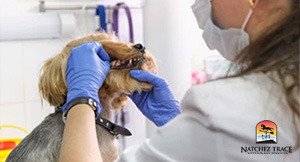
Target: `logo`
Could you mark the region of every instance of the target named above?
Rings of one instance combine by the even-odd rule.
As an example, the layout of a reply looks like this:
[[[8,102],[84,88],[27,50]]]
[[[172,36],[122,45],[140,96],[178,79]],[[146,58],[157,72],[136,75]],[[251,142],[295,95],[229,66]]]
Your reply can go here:
[[[292,146],[279,146],[275,145],[271,146],[266,144],[277,144],[277,137],[278,139],[277,130],[277,126],[274,122],[267,120],[266,120],[259,122],[256,126],[256,145],[250,146],[242,146],[241,149],[241,153],[252,154],[288,154],[292,153]]]
[[[277,144],[277,127],[275,123],[271,121],[270,121],[267,120],[259,122],[256,126],[256,143],[259,144]]]

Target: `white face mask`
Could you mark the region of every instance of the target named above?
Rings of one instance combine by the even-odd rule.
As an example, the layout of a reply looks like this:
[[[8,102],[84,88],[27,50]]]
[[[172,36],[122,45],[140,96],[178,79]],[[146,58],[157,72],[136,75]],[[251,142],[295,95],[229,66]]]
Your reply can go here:
[[[212,50],[216,49],[220,54],[228,60],[229,60],[233,61],[240,52],[246,47],[250,44],[249,34],[245,32],[245,28],[253,12],[251,9],[241,29],[232,28],[228,29],[221,29],[214,24],[212,20],[212,12],[210,0],[195,0],[197,1],[193,4],[192,9],[197,20],[199,26],[203,31],[203,38],[205,41],[208,47]]]

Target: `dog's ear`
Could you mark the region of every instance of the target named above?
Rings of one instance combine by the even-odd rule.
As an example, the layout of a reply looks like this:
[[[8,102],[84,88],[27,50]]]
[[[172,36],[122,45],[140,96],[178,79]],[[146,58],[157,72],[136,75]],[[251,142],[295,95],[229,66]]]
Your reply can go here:
[[[66,98],[67,90],[65,77],[66,65],[67,59],[69,55],[68,53],[61,53],[55,57],[48,60],[46,62],[43,66],[41,70],[41,73],[39,81],[39,90],[42,97],[49,102],[49,104],[56,107],[61,105],[65,102]]]

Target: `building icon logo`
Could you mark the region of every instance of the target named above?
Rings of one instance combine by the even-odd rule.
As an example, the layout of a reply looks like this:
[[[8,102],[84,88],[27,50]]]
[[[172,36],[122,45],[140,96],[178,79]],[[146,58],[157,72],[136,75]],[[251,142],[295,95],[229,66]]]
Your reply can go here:
[[[271,121],[267,120],[259,122],[256,126],[256,143],[259,144],[277,144],[277,127],[275,123]]]

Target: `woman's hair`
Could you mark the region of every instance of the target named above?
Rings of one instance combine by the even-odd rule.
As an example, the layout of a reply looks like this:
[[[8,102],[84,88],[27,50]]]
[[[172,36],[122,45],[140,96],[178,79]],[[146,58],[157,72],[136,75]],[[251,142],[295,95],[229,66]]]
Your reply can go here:
[[[271,29],[270,28],[266,30],[264,35],[263,35],[258,39],[253,42],[245,49],[239,54],[235,61],[237,64],[231,66],[230,70],[234,69],[238,71],[235,75],[226,77],[226,78],[237,77],[243,76],[251,73],[260,72],[274,72],[278,73],[279,78],[288,103],[294,114],[295,114],[299,117],[299,20],[299,0],[291,0],[291,7],[290,12],[286,17],[281,20]]]

